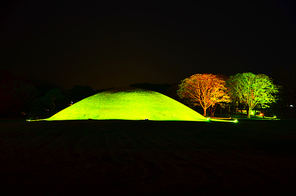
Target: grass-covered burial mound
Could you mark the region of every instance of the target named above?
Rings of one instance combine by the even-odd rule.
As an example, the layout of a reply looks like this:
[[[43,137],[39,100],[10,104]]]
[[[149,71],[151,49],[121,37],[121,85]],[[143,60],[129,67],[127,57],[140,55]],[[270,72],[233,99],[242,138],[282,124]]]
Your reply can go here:
[[[160,93],[148,90],[138,89],[116,89],[99,93],[84,99],[61,111],[46,120],[85,120],[89,119],[104,120],[110,119],[133,120],[158,120],[163,121],[167,120],[172,121],[176,120],[183,121],[207,121],[207,119],[200,114],[190,108],[179,102]]]

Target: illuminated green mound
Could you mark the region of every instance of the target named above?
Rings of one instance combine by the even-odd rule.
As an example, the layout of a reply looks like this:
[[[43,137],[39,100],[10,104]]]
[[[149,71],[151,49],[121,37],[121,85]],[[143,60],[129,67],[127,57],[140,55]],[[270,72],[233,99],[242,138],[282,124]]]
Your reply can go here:
[[[130,90],[118,91],[113,90],[102,92],[86,98],[59,112],[46,120],[74,120],[93,119],[102,120],[111,119],[134,120],[142,120],[146,119],[151,120],[170,120],[193,121],[207,121],[207,119],[198,113],[177,101],[157,92],[147,90],[137,89]]]

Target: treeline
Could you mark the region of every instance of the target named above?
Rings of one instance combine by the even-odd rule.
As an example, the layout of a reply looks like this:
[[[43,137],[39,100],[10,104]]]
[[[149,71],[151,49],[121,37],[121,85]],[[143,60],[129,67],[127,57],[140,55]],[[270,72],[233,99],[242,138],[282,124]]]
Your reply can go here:
[[[281,118],[296,118],[295,105],[296,101],[295,68],[287,72],[284,68],[280,68],[275,71],[276,84],[272,78],[264,74],[255,74],[250,72],[240,73],[227,77],[219,75],[207,74],[195,74],[188,78],[182,80],[177,91],[178,95],[188,106],[202,108],[204,116],[213,116],[218,107],[220,111],[220,115],[228,116],[240,114],[241,116],[246,115],[249,119],[253,116]]]
[[[38,81],[25,79],[15,76],[9,72],[1,71],[0,74],[0,118],[34,118],[32,119],[41,118],[46,118],[79,101],[87,97],[113,88],[97,90],[92,89],[90,86],[75,85],[72,89],[66,90],[52,83],[46,83]],[[165,94],[172,85],[168,84],[154,84],[146,82],[147,83],[138,83],[129,85],[132,87],[146,89],[156,91]],[[176,93],[173,93],[176,97]]]
[[[54,84],[42,84],[17,77],[6,71],[0,71],[0,118],[14,117],[37,118],[46,118],[67,107],[87,97],[109,89],[95,90],[88,86],[77,85],[69,90],[65,90]],[[268,104],[269,108],[263,108],[261,103],[252,109],[263,111],[267,115],[276,115],[280,118],[296,118],[296,70],[294,66],[287,70],[281,67],[274,71],[273,82],[282,87],[278,89],[276,101]],[[143,83],[130,84],[131,87],[146,89],[162,93],[191,107],[201,114],[204,111],[200,104],[194,104],[185,98],[181,99],[180,94],[177,93],[180,88],[182,81],[180,83],[172,84],[164,83],[166,84],[150,83],[147,82]],[[225,101],[215,105],[207,110],[209,116],[210,114],[216,111],[217,116],[227,116],[237,114],[238,111],[247,110],[248,106],[237,99],[238,97],[232,96],[232,101]],[[227,82],[231,77],[220,75],[217,76]],[[240,96],[244,96],[242,93]]]
[[[155,84],[146,82],[144,83],[139,83],[131,84],[130,87],[140,88],[144,89],[151,90],[164,94],[166,94],[167,90],[173,85],[167,83],[161,84],[157,83]]]
[[[5,71],[0,71],[0,118],[19,118],[23,117],[28,118],[44,118],[48,117],[65,108],[87,97],[103,91],[108,90],[109,89],[104,89],[95,91],[91,87],[87,86],[76,85],[71,89],[67,91],[60,87],[54,84],[48,83],[50,84],[42,83],[44,84],[37,83],[34,81],[17,77],[10,73]]]
[[[255,74],[251,73],[247,74],[240,73],[232,76],[216,75],[219,78],[224,81],[226,89],[224,89],[229,97],[228,102],[225,96],[219,103],[211,105],[210,103],[205,115],[214,116],[215,112],[217,116],[227,117],[237,115],[251,117],[262,112],[262,115],[271,117],[275,116],[282,119],[296,119],[296,68],[292,66],[289,68],[279,67],[273,71],[272,78],[263,74]],[[204,110],[200,103],[194,104],[190,99],[182,97],[178,94],[182,81],[180,83],[172,84],[163,84],[141,83],[129,85],[133,87],[141,88],[160,92],[191,107],[199,113],[203,114]],[[253,102],[249,99],[244,99],[247,92],[252,96],[252,88],[249,87],[253,87],[257,89],[257,95],[258,99]],[[246,84],[236,85],[235,84],[241,82],[250,82],[253,84],[248,86]],[[236,87],[236,91],[233,87]]]

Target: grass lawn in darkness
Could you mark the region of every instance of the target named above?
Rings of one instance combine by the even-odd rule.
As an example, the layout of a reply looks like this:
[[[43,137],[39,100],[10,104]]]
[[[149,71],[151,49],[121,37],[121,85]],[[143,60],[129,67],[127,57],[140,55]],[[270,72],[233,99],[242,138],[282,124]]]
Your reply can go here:
[[[296,127],[294,121],[247,121],[235,123],[167,121],[150,121],[102,120],[74,121],[14,122],[0,122],[0,184],[2,193],[40,195],[55,195],[100,194],[132,195],[195,194],[210,195],[217,194],[221,195],[280,194],[295,193],[296,155]]]

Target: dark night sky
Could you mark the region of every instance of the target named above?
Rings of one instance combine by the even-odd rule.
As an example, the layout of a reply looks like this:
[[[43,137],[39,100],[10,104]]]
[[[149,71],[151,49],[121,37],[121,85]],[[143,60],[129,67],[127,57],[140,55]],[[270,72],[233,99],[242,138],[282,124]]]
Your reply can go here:
[[[23,77],[31,77],[53,82],[67,89],[71,88],[75,85],[88,85],[95,89],[124,86],[135,83],[149,82],[154,83],[174,83],[196,73],[207,73],[231,75],[241,72],[249,72],[270,74],[273,67],[294,65],[296,52],[294,36],[296,32],[295,1],[249,1],[240,1],[229,3],[225,1],[205,1],[208,3],[198,3],[198,1],[160,1],[147,0],[133,1],[32,1],[11,1],[0,2],[0,31],[1,68]]]

